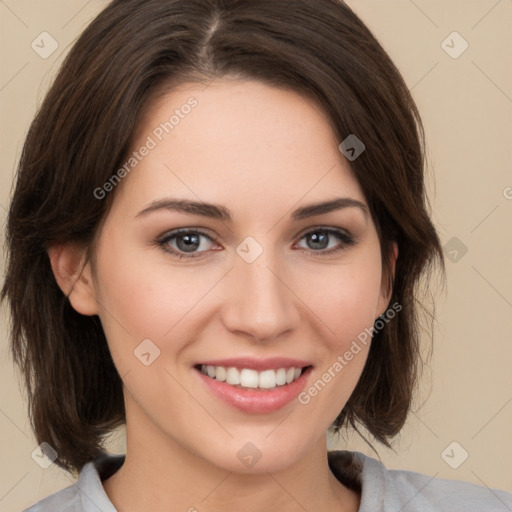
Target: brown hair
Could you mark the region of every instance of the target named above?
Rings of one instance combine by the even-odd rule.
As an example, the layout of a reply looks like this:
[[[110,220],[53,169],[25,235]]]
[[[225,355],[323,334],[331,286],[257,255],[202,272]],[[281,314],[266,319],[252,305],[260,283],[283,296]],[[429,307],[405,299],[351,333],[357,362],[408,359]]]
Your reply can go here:
[[[93,243],[115,197],[115,190],[100,201],[92,195],[118,170],[129,151],[135,129],[150,101],[158,94],[181,83],[234,75],[293,90],[316,100],[325,111],[340,142],[352,133],[364,142],[366,149],[351,165],[369,205],[381,243],[383,269],[393,287],[391,300],[402,307],[396,318],[374,334],[366,365],[351,397],[332,426],[337,431],[343,426],[362,426],[385,446],[401,429],[409,412],[421,361],[420,353],[417,291],[421,276],[430,272],[437,257],[444,272],[442,247],[429,215],[424,182],[424,134],[417,108],[398,70],[371,32],[344,2],[336,0],[114,0],[92,21],[71,49],[30,128],[22,151],[7,227],[8,266],[1,297],[9,301],[12,318],[11,351],[24,376],[28,394],[30,419],[38,442],[48,442],[58,453],[57,465],[73,472],[101,454],[105,435],[125,421],[122,383],[111,358],[99,317],[79,315],[56,283],[46,249],[54,244],[74,242],[93,252]],[[394,280],[390,272],[391,241],[397,241],[399,251]]]

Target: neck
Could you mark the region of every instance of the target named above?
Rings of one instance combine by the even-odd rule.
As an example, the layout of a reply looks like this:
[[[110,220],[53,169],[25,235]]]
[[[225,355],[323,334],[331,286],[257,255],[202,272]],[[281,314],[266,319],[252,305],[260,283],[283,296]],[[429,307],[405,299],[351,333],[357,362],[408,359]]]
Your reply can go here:
[[[235,473],[218,467],[177,443],[152,425],[138,421],[130,424],[127,417],[126,459],[122,467],[103,483],[107,495],[119,512],[150,510],[154,512],[186,511],[191,512],[238,511],[255,512],[263,510],[285,512],[296,512],[300,510],[327,510],[356,512],[359,508],[359,495],[343,486],[332,474],[328,465],[325,438],[320,439],[306,456],[290,466],[276,472]]]

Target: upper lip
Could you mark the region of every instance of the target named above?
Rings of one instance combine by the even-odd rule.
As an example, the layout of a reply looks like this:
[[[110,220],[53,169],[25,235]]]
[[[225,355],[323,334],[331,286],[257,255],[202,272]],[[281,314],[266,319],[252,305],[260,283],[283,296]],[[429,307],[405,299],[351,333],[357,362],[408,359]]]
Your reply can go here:
[[[200,361],[197,365],[231,367],[235,367],[241,369],[245,368],[260,371],[271,369],[290,368],[290,367],[301,368],[311,366],[310,362],[303,360],[285,357],[276,357],[261,359],[250,357],[240,357],[236,358],[231,358]]]

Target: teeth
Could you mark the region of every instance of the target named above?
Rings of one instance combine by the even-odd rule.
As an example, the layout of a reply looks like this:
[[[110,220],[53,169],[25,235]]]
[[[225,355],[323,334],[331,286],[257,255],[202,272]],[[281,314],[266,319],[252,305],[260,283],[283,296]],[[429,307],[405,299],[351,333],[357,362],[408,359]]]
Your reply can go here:
[[[259,378],[257,370],[247,369],[242,369],[240,373],[240,385],[243,387],[253,388],[257,388],[259,383]]]
[[[276,385],[282,385],[286,384],[286,369],[284,368],[279,368],[276,373],[276,377],[275,382],[276,380]]]
[[[267,371],[262,371],[259,375],[258,385],[261,388],[267,389],[276,387],[276,382],[277,378],[276,373],[274,370],[265,370]]]
[[[225,368],[223,367],[217,366],[216,369],[216,373],[214,376],[217,380],[221,381],[225,381],[226,379],[226,375],[227,373]]]
[[[231,367],[226,370],[226,381],[227,383],[232,385],[236,385],[240,384],[240,373],[236,368],[232,367]]]
[[[298,379],[302,372],[302,368],[297,368],[293,367],[287,368],[280,368],[276,370],[270,369],[259,372],[255,370],[244,368],[240,370],[234,367],[230,367],[226,368],[221,366],[201,365],[201,372],[206,375],[219,381],[235,386],[240,386],[246,388],[259,389],[270,389],[288,384]]]

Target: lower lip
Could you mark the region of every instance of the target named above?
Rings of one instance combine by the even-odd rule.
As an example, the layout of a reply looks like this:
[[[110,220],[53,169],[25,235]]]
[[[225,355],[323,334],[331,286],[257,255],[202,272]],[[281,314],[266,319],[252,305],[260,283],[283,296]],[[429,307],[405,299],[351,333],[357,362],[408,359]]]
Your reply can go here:
[[[279,410],[296,398],[305,387],[306,381],[312,367],[308,367],[301,375],[298,379],[289,384],[275,388],[264,390],[237,388],[224,382],[218,381],[205,375],[199,370],[195,369],[199,376],[212,392],[224,402],[238,410],[246,413],[261,414],[270,413]]]

